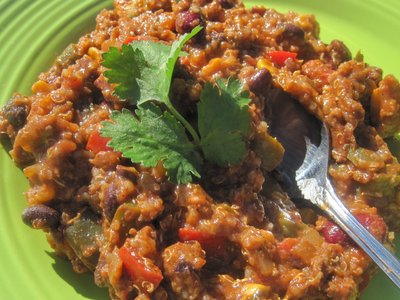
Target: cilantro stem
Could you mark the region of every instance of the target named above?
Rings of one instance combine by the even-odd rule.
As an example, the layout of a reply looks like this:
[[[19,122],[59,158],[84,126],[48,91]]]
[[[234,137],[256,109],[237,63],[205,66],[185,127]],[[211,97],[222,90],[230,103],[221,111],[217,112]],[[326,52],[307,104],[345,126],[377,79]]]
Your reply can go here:
[[[169,100],[166,104],[171,113],[173,114],[178,121],[180,121],[185,128],[190,134],[192,136],[193,140],[196,145],[200,145],[200,138],[196,131],[195,130],[190,124],[174,107],[170,102]]]

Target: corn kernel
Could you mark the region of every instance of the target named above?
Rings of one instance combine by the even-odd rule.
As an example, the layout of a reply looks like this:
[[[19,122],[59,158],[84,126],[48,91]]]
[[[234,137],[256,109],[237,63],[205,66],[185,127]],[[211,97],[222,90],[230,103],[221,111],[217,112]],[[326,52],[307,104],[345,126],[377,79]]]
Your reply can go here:
[[[40,81],[35,82],[32,87],[32,93],[36,94],[41,93],[46,93],[50,92],[51,88],[49,84],[46,82],[42,80],[38,80]]]
[[[93,47],[90,47],[88,50],[88,55],[95,60],[100,61],[100,52],[97,48]]]
[[[271,289],[269,286],[266,286],[261,284],[249,283],[244,286],[242,290],[242,295],[241,300],[253,300],[264,299],[268,299]]]
[[[272,64],[270,61],[264,58],[260,58],[257,62],[257,68],[260,69],[267,69],[272,74],[276,73],[277,71],[277,70]]]

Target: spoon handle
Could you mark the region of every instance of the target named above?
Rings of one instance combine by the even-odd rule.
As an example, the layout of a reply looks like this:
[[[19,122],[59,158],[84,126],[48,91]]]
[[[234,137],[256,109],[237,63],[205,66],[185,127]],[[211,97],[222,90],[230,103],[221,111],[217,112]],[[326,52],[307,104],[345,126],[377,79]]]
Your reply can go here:
[[[393,282],[396,286],[400,288],[400,261],[389,251],[367,230],[363,227],[344,205],[337,195],[330,181],[327,179],[326,188],[327,192],[326,194],[328,207],[324,210],[359,246],[363,249]]]

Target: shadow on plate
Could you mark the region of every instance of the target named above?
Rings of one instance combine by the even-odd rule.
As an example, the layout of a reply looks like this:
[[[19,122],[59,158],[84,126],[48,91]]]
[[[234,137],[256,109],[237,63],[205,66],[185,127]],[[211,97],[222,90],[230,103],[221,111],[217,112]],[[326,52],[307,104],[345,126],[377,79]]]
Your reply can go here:
[[[95,285],[94,280],[92,274],[88,273],[84,274],[78,274],[73,271],[70,263],[66,260],[59,257],[53,253],[45,251],[54,261],[52,266],[56,273],[68,284],[74,288],[77,293],[88,299],[99,300],[109,300],[108,290],[104,288],[101,288]]]

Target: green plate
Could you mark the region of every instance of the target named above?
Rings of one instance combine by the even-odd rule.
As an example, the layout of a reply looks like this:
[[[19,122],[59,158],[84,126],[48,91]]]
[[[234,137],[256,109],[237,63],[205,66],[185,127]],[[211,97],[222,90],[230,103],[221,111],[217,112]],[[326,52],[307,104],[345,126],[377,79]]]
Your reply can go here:
[[[93,299],[104,300],[108,299],[107,292],[94,286],[92,275],[75,275],[66,261],[55,257],[42,232],[29,229],[20,219],[20,214],[25,206],[24,192],[27,188],[27,182],[21,172],[15,168],[7,155],[0,149],[0,298],[10,300],[28,299],[32,300],[55,299],[64,300]],[[2,105],[16,91],[26,94],[30,94],[30,87],[40,72],[46,70],[63,48],[94,27],[95,15],[103,8],[112,6],[111,0],[0,0],[0,101]],[[321,36],[327,42],[333,39],[343,40],[355,53],[361,49],[367,62],[382,67],[386,74],[391,73],[400,77],[400,61],[398,57],[400,42],[398,35],[400,31],[400,1],[396,0],[338,0],[334,1],[318,0],[261,0],[246,2],[250,5],[254,4],[267,5],[283,12],[290,10],[306,13],[314,13],[321,24]],[[384,275],[379,274],[362,297],[363,300],[381,299],[390,300],[400,299],[400,293]]]

